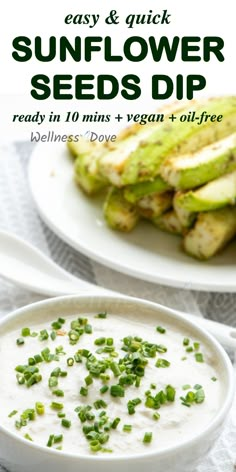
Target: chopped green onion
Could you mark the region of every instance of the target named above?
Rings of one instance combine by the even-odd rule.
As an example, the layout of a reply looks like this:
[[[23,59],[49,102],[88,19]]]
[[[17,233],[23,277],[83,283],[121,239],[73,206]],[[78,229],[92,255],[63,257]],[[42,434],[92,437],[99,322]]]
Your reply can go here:
[[[111,427],[112,429],[116,429],[120,421],[120,418],[118,417],[114,419],[111,425]]]
[[[93,379],[91,375],[87,375],[89,376],[85,377],[85,379],[84,379],[87,386],[91,385],[93,383]]]
[[[35,407],[35,409],[38,415],[43,415],[45,413],[45,409],[44,404],[40,402],[36,402]]]
[[[86,324],[84,330],[86,334],[92,334],[92,326],[90,324]]]
[[[119,385],[112,385],[110,388],[110,394],[114,397],[123,397],[125,396],[125,392],[124,388]]]
[[[195,389],[193,390],[197,390],[202,389],[202,386],[199,384],[195,384],[193,388]]]
[[[38,374],[36,373],[32,375],[31,376],[27,381],[26,383],[27,387],[30,387],[35,384],[40,382],[42,379],[42,378],[41,374]]]
[[[82,361],[81,355],[78,353],[77,352],[74,356],[74,359],[76,363],[81,363]]]
[[[57,410],[61,410],[65,407],[64,406],[62,403],[52,402],[50,406],[52,409]]]
[[[160,419],[160,414],[156,412],[153,414],[153,419],[157,421],[158,420]]]
[[[62,412],[59,411],[57,414],[58,418],[65,418],[66,414]]]
[[[39,363],[43,362],[43,359],[41,355],[40,354],[36,354],[34,357],[35,363]]]
[[[161,368],[166,368],[170,366],[170,362],[169,361],[165,359],[159,358],[155,364],[156,367]]]
[[[23,338],[19,338],[16,340],[16,344],[19,346],[23,345],[25,342]]]
[[[107,318],[107,312],[102,312],[104,313],[99,313],[94,317],[97,318],[103,319]]]
[[[111,362],[110,367],[115,377],[117,377],[121,374],[119,366],[116,362]]]
[[[194,347],[190,346],[186,348],[186,352],[191,353],[189,352],[193,352],[193,348]]]
[[[186,384],[182,386],[182,390],[187,390],[191,389],[191,385],[187,384]]]
[[[150,432],[146,432],[144,435],[143,439],[143,443],[147,443],[146,444],[151,442],[152,440],[152,433]]]
[[[110,380],[110,376],[107,374],[101,373],[99,377],[100,377],[103,383],[105,383],[109,381]]]
[[[200,347],[200,343],[199,342],[195,342],[193,343],[194,349],[194,350],[198,351]]]
[[[107,407],[107,404],[104,400],[100,399],[96,401],[93,404],[96,409],[105,408]]]
[[[217,379],[214,375],[211,379],[213,382],[217,381]]]
[[[64,391],[63,391],[59,389],[55,390],[52,392],[52,393],[58,397],[64,397]]]
[[[100,393],[102,394],[106,393],[109,389],[110,388],[106,385],[102,386],[100,389]]]
[[[59,443],[63,441],[63,435],[61,434],[57,435],[54,435],[54,443]]]
[[[14,416],[14,415],[18,413],[18,411],[17,410],[13,410],[8,416],[10,418]]]
[[[30,328],[26,327],[27,328],[22,328],[21,333],[22,336],[25,337],[30,336]]]
[[[42,330],[41,330],[39,335],[39,339],[40,341],[44,341],[48,339],[49,337],[49,335],[46,329]]]
[[[56,339],[57,335],[55,331],[52,331],[50,335],[50,336],[53,342],[55,339]]]
[[[202,389],[198,389],[196,392],[195,397],[195,401],[197,404],[202,403],[205,399],[205,394],[203,389],[201,388]]]
[[[123,431],[126,432],[131,432],[132,430],[132,425],[127,425],[126,423],[123,427]]]
[[[127,404],[128,412],[130,415],[135,413],[135,407],[141,403],[143,401],[140,398],[136,398],[132,400],[129,400]]]
[[[52,376],[54,377],[50,377],[48,381],[48,384],[50,388],[53,388],[57,386],[58,385],[58,381],[57,377]]]
[[[71,357],[72,358],[68,358],[67,361],[67,365],[70,367],[74,365],[74,359]]]
[[[52,447],[52,446],[54,442],[54,435],[50,435],[47,443],[47,447]]]
[[[24,375],[18,374],[16,376],[18,384],[21,385],[22,385],[26,382],[25,381]]]
[[[80,395],[85,396],[89,395],[88,394],[88,388],[87,388],[83,386],[80,388]]]
[[[70,428],[71,426],[71,421],[70,421],[65,418],[64,417],[61,421],[61,425],[66,428]]]
[[[161,326],[157,326],[156,329],[156,331],[162,334],[166,333],[166,329]]]
[[[155,345],[156,351],[160,353],[164,353],[168,351],[167,350],[166,346],[162,345]]]
[[[135,383],[135,387],[137,387],[137,389],[140,385],[141,381],[141,377],[137,376],[136,379]]]
[[[90,441],[90,450],[93,452],[99,452],[97,451],[101,450],[102,447],[99,441],[97,440],[94,440]]]
[[[166,388],[166,393],[167,401],[173,402],[175,400],[175,396],[176,392],[175,388],[170,385],[167,385]]]
[[[195,360],[200,363],[203,363],[204,361],[203,354],[201,353],[195,353]]]
[[[105,344],[106,340],[106,339],[105,337],[102,337],[95,339],[94,344],[99,346]]]

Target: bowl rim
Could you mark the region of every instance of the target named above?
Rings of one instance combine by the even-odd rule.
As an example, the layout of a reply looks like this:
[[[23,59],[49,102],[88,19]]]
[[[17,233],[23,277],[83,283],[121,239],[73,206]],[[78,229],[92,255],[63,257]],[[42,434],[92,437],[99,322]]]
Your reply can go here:
[[[26,305],[11,312],[0,319],[0,328],[15,318],[17,319],[31,311],[35,309],[48,307],[56,305],[61,302],[84,301],[91,299],[91,297],[100,301],[112,302],[131,303],[156,310],[166,314],[174,319],[186,324],[191,329],[198,331],[209,344],[212,345],[223,362],[228,383],[228,388],[222,405],[210,423],[204,429],[194,436],[175,445],[167,447],[159,451],[154,449],[150,451],[128,455],[99,456],[86,454],[80,454],[57,450],[31,442],[24,438],[9,430],[4,426],[0,424],[0,433],[5,435],[25,446],[47,455],[54,455],[60,458],[77,460],[101,462],[127,461],[131,461],[150,458],[162,459],[171,454],[175,454],[183,452],[187,449],[191,450],[197,443],[207,439],[212,432],[223,422],[232,405],[235,388],[235,377],[232,364],[226,352],[216,339],[204,328],[197,325],[197,316],[196,322],[186,318],[187,314],[186,315],[160,304],[139,298],[122,295],[111,295],[92,293],[94,294],[76,295],[68,295],[57,297],[49,298]]]

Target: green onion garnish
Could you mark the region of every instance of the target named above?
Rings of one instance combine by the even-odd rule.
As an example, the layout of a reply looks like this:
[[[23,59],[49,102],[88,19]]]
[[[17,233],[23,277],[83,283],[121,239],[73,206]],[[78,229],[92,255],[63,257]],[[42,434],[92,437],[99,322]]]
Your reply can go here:
[[[88,334],[92,334],[92,326],[90,324],[86,324],[84,328],[85,333]]]
[[[146,432],[144,435],[143,439],[143,443],[151,443],[152,439],[152,433],[150,432]]]
[[[99,346],[105,344],[106,340],[106,339],[105,337],[102,337],[95,339],[94,344]]]
[[[54,331],[52,331],[50,335],[50,336],[53,342],[54,340],[55,342],[56,336],[57,338],[57,333]]]
[[[55,390],[51,392],[58,397],[64,397],[64,391],[63,391],[59,389]]]
[[[188,346],[190,342],[190,339],[188,338],[184,338],[183,341],[183,346]]]
[[[186,352],[191,353],[189,352],[193,352],[193,348],[194,347],[190,346],[186,348]]]
[[[67,365],[70,367],[74,365],[74,359],[71,357],[72,358],[68,358],[67,361]]]
[[[155,364],[156,367],[161,368],[166,368],[170,366],[170,362],[169,361],[165,359],[159,358]]]
[[[107,407],[107,403],[104,400],[100,399],[96,401],[93,404],[95,408],[96,409],[105,408]]]
[[[126,432],[131,432],[132,430],[132,425],[125,424],[123,427],[123,431]]]
[[[65,406],[61,403],[56,402],[52,402],[50,406],[52,409],[57,410],[62,410],[64,407]]]
[[[54,443],[59,443],[63,441],[63,435],[61,434],[57,435],[54,435]]]
[[[198,362],[203,363],[204,361],[203,354],[201,353],[195,353],[195,360]]]
[[[39,335],[39,339],[40,341],[44,341],[48,339],[49,337],[49,335],[46,329],[42,330],[41,330]]]
[[[119,366],[116,362],[111,362],[110,367],[115,377],[117,377],[121,374]]]
[[[213,382],[217,381],[217,379],[214,375],[211,379]]]
[[[8,416],[10,418],[14,416],[14,415],[18,413],[18,411],[17,410],[13,410]]]
[[[87,386],[91,385],[93,383],[93,379],[91,375],[87,375],[89,376],[85,377],[85,379],[84,379]]]
[[[111,427],[112,429],[116,429],[120,421],[120,418],[118,417],[114,419],[111,425]]]
[[[93,452],[97,452],[102,449],[102,447],[99,441],[97,440],[93,440],[91,441],[90,442],[90,450]]]
[[[153,414],[153,419],[157,421],[158,420],[160,419],[160,414],[156,412]]]
[[[24,438],[30,441],[33,441],[32,437],[27,433],[24,435]]]
[[[107,318],[107,312],[102,312],[104,313],[99,313],[94,317],[97,318],[103,319]]]
[[[114,397],[123,397],[125,396],[125,392],[124,388],[119,385],[112,385],[110,388],[110,394]]]
[[[25,342],[23,338],[19,338],[16,340],[16,344],[19,346],[23,345]]]
[[[71,421],[66,419],[67,418],[63,418],[61,421],[61,425],[66,428],[70,428],[71,426]]]
[[[174,402],[175,398],[176,391],[175,388],[170,385],[167,385],[166,388],[166,393],[167,401]]]
[[[36,413],[39,415],[43,415],[45,413],[45,409],[44,404],[40,402],[36,402],[35,407]]]
[[[205,399],[205,394],[203,389],[201,388],[202,389],[198,389],[196,392],[195,397],[195,401],[197,404],[202,403]]]
[[[88,394],[88,388],[87,388],[83,386],[80,388],[80,395],[85,396],[89,395]]]
[[[106,385],[103,385],[100,389],[100,393],[102,394],[106,393],[109,389],[110,388]]]
[[[58,385],[58,381],[57,377],[52,376],[54,377],[50,377],[48,381],[48,384],[50,388],[53,388],[57,386]]]
[[[26,327],[24,328],[22,328],[21,333],[22,336],[25,337],[30,336],[30,328]]]
[[[162,334],[166,333],[166,329],[161,326],[157,326],[156,329],[156,331]]]

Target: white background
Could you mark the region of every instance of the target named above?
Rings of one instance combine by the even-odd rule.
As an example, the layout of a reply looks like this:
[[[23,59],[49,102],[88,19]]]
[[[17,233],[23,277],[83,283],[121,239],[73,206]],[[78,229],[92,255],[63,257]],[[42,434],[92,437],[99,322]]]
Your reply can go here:
[[[85,2],[70,0],[64,2],[49,0],[34,1],[30,0],[9,0],[2,5],[0,36],[0,46],[1,78],[0,99],[1,140],[29,139],[31,131],[47,132],[52,129],[57,132],[68,133],[84,132],[88,125],[58,123],[53,125],[48,123],[40,126],[36,124],[12,123],[13,114],[31,114],[39,111],[47,114],[52,111],[64,115],[66,111],[78,111],[82,113],[93,113],[97,111],[104,114],[129,113],[145,113],[154,111],[161,104],[151,99],[151,75],[156,74],[168,74],[174,79],[177,74],[201,74],[206,77],[207,85],[203,92],[199,92],[195,96],[206,95],[235,94],[236,65],[235,56],[235,0],[226,0],[222,2],[210,0],[199,0],[195,2],[188,0],[163,0],[159,2],[155,0],[148,0],[110,1],[86,0]],[[122,54],[123,41],[130,36],[137,35],[147,38],[152,35],[158,38],[166,34],[170,39],[174,36],[221,36],[225,42],[224,52],[225,60],[222,64],[213,56],[210,62],[182,62],[179,54],[175,62],[171,63],[164,59],[158,63],[153,62],[151,54],[141,63],[132,63],[126,60],[121,63],[105,63],[102,53],[95,53],[92,63],[75,63],[72,58],[63,63],[56,59],[50,63],[42,63],[33,58],[29,62],[23,63],[16,62],[12,57],[12,40],[19,35],[28,36],[33,42],[36,35],[42,36],[47,51],[49,36],[54,35],[58,37],[65,35],[71,39],[75,36],[112,36],[114,54]],[[119,95],[116,99],[105,101],[92,100],[88,101],[82,100],[57,101],[52,98],[42,101],[34,100],[30,95],[32,75],[43,73],[51,77],[55,74],[65,73],[73,75],[91,73],[95,75],[109,73],[120,79],[124,74],[135,73],[141,78],[142,94],[138,100],[128,102]],[[148,14],[150,9],[155,13],[160,13],[166,8],[171,15],[171,25],[139,25],[130,30],[125,23],[125,18],[132,13]],[[64,20],[67,14],[84,14],[93,13],[101,15],[97,25],[93,28],[83,25],[65,25]],[[114,133],[119,125],[113,120],[108,124],[93,124],[91,129],[96,132]],[[107,26],[104,20],[112,9],[116,9],[120,20],[119,25]],[[122,125],[126,125],[124,119]]]

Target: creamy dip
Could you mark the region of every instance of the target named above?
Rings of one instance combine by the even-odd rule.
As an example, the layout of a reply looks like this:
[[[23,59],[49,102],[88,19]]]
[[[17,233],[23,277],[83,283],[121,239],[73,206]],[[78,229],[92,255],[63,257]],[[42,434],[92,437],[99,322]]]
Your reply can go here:
[[[27,329],[2,332],[0,347],[0,363],[1,373],[0,396],[1,400],[0,421],[7,429],[38,444],[78,454],[93,454],[128,455],[155,450],[159,451],[193,437],[209,424],[221,406],[224,394],[223,383],[220,378],[220,367],[213,352],[203,340],[195,338],[191,331],[187,332],[182,326],[166,323],[155,318],[147,318],[142,324],[132,316],[108,315],[100,318],[93,314],[82,315],[87,321],[76,322],[79,316],[66,316],[51,328],[51,323],[38,321],[33,325],[29,323]],[[30,357],[31,372],[26,368]],[[71,324],[74,320],[73,327],[78,330],[71,331]]]

